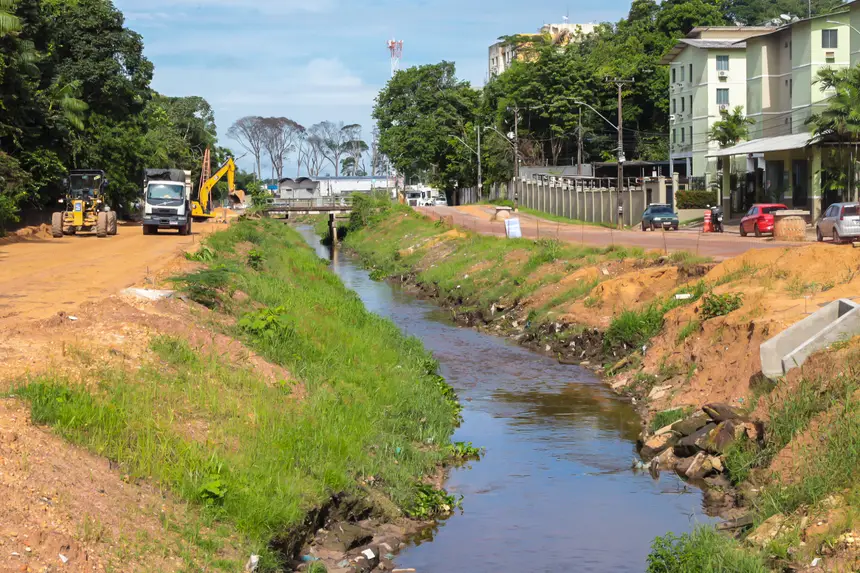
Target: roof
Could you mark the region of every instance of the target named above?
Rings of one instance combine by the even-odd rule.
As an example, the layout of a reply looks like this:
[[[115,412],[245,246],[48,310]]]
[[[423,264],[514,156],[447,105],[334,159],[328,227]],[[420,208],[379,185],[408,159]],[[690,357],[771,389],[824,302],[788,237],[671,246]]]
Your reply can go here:
[[[764,37],[770,35],[789,29],[796,24],[822,18],[826,18],[848,14],[850,11],[846,8],[854,3],[852,2],[844,5],[841,9],[828,13],[800,19],[785,24],[785,25],[774,28],[772,31],[755,35],[754,38]]]
[[[740,143],[734,146],[709,153],[707,157],[724,157],[738,155],[743,155],[799,149],[807,146],[810,142],[810,136],[807,132],[794,134],[756,139]]]
[[[687,46],[703,49],[719,49],[723,50],[730,49],[743,49],[746,47],[745,43],[746,39],[737,41],[733,39],[721,40],[706,40],[691,38],[681,38],[661,59],[659,64],[666,65],[670,64]]]

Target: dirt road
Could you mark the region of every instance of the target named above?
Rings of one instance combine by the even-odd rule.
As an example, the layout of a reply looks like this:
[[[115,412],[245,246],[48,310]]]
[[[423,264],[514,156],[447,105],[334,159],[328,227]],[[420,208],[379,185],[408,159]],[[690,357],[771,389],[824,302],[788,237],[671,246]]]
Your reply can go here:
[[[44,319],[63,311],[70,313],[83,303],[102,299],[107,295],[141,282],[169,264],[180,253],[194,248],[202,236],[226,226],[213,223],[195,225],[192,237],[184,237],[168,231],[152,236],[144,236],[140,226],[120,226],[116,236],[101,239],[93,235],[67,236],[61,239],[38,237],[15,243],[0,245],[0,334],[13,323],[23,320]]]
[[[802,243],[777,242],[767,238],[742,237],[723,234],[705,234],[695,231],[644,232],[640,231],[612,231],[603,227],[560,224],[519,212],[523,238],[556,238],[568,242],[599,246],[621,245],[674,252],[684,250],[721,260],[739,255],[752,249],[760,249],[797,246]],[[491,208],[478,206],[460,207],[422,207],[417,209],[432,218],[453,217],[455,224],[488,235],[505,236],[504,222],[490,222]]]

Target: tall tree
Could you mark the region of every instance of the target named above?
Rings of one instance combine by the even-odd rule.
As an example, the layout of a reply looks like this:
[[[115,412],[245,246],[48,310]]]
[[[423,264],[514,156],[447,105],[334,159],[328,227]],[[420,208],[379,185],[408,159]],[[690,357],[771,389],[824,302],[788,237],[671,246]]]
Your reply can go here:
[[[255,162],[257,178],[262,179],[261,170],[261,159],[266,138],[266,132],[264,125],[263,118],[256,116],[246,116],[237,120],[228,130],[227,135],[236,141],[247,151],[253,155]]]
[[[284,164],[289,153],[295,150],[300,136],[305,129],[294,121],[284,117],[262,118],[263,138],[263,146],[269,157],[273,170],[273,176],[280,180],[283,176]]]
[[[721,119],[715,122],[712,126],[709,135],[709,140],[718,142],[721,148],[729,147],[749,138],[749,126],[755,124],[754,120],[749,118],[744,115],[742,106],[736,106],[731,112],[727,111],[721,111]]]
[[[336,123],[329,121],[322,121],[318,126],[317,132],[322,141],[322,152],[325,158],[331,163],[334,168],[336,177],[339,176],[340,166],[342,158],[348,153],[348,144],[351,138],[353,126],[345,126],[343,122]]]

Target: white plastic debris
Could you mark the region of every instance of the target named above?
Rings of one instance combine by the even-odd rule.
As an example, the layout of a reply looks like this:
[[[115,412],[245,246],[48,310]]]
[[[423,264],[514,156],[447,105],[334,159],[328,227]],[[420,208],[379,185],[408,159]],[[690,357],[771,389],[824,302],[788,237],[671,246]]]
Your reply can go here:
[[[68,562],[69,560],[69,558],[62,554],[59,554],[59,558],[62,563],[64,564]]]
[[[677,300],[687,300],[691,299],[694,295],[687,293],[678,293],[680,294],[676,294],[674,298]]]
[[[170,290],[144,289],[145,288],[128,288],[122,291],[123,294],[151,301],[155,301],[172,297],[176,291]]]
[[[812,568],[813,567],[818,567],[818,566],[821,562],[822,559],[819,557],[815,557],[811,563]]]
[[[245,565],[244,571],[250,573],[256,571],[259,565],[260,556],[258,555],[252,554],[249,558]]]
[[[375,557],[373,550],[368,548],[363,551],[362,552],[362,556],[363,555],[369,560],[373,560]]]
[[[75,316],[68,316],[68,319],[71,321],[76,321],[79,319]]]

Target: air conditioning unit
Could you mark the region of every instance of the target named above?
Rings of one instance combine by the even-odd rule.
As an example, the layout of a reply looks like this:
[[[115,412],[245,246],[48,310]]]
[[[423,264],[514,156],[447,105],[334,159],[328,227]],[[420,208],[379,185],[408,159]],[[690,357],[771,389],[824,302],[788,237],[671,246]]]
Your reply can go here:
[[[721,79],[727,79],[728,77],[728,71],[726,70],[722,70],[718,71],[718,78]]]
[[[729,104],[720,104],[719,107],[719,111],[722,112],[728,112],[729,110]]]
[[[669,119],[670,123],[674,123],[676,120],[676,116],[677,115],[673,114],[669,116]]]

